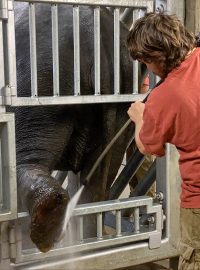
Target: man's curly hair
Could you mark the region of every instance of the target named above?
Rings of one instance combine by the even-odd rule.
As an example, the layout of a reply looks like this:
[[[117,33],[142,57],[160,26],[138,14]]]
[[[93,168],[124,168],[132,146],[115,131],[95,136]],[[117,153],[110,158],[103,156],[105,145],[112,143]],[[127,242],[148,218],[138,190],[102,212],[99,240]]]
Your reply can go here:
[[[167,15],[163,13],[156,13],[152,12],[150,13],[146,13],[144,17],[141,18],[136,21],[133,27],[130,31],[127,38],[127,45],[131,56],[134,60],[138,60],[144,62],[150,63],[152,62],[157,63],[161,63],[164,65],[164,69],[165,77],[172,70],[180,65],[185,58],[189,51],[191,51],[195,46],[195,36],[191,33],[189,33],[185,27],[179,19],[174,15]]]

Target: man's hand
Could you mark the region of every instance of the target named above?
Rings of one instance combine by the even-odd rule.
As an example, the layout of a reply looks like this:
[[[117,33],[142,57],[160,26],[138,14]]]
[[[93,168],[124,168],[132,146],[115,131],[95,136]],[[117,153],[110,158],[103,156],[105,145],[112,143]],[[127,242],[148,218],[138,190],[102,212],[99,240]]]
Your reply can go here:
[[[142,154],[146,154],[146,152],[143,144],[140,139],[139,134],[140,131],[142,127],[143,123],[143,114],[145,106],[145,104],[139,101],[134,102],[136,103],[132,103],[127,113],[132,121],[135,122],[135,140],[139,150]]]
[[[143,114],[145,106],[145,104],[139,101],[135,101],[137,102],[132,103],[128,110],[128,112],[127,112],[131,120],[136,124],[140,122],[142,122],[143,118]]]

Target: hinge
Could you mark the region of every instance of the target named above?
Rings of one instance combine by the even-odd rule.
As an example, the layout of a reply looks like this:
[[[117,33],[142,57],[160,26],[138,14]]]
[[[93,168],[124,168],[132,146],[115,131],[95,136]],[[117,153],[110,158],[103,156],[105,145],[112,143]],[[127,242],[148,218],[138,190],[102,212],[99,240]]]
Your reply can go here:
[[[2,19],[7,20],[9,15],[8,16],[8,11],[13,11],[14,9],[14,1],[12,0],[1,0],[0,3],[0,19]]]
[[[3,105],[11,105],[11,98],[13,90],[11,86],[7,85],[2,89],[1,94],[1,96],[0,96],[2,100],[2,103],[1,103],[0,104]],[[1,100],[0,101],[1,102]]]
[[[1,0],[0,3],[0,19],[8,19],[8,0]]]
[[[9,242],[10,260],[13,262],[18,262],[21,260],[22,244],[22,236],[21,227],[17,220],[14,220],[9,223]]]
[[[8,11],[13,11],[14,9],[14,0],[7,0],[8,2]]]
[[[10,254],[10,258],[11,260],[16,258],[17,254],[17,249],[16,232],[15,225],[14,223],[10,225],[9,230],[9,238]]]
[[[9,258],[9,249],[8,232],[8,222],[4,222],[0,223],[0,258],[2,263],[4,260],[8,260]]]

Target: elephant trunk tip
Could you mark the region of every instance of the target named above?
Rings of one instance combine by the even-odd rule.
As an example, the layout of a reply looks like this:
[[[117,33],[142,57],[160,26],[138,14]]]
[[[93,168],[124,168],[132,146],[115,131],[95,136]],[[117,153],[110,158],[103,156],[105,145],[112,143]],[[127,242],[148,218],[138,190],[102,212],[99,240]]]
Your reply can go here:
[[[90,181],[86,178],[85,178],[81,180],[82,185],[84,186],[88,186],[89,182]]]

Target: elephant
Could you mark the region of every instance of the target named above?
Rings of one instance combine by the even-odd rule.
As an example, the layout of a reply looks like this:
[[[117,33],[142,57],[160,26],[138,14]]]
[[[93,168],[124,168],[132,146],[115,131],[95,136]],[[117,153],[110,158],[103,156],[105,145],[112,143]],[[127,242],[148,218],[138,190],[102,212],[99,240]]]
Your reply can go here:
[[[128,119],[127,111],[130,103],[119,103],[86,104],[35,106],[27,106],[9,107],[7,110],[15,113],[17,179],[18,193],[22,204],[27,210],[31,216],[30,233],[31,239],[40,251],[45,252],[49,251],[57,240],[61,230],[64,216],[69,199],[68,193],[52,175],[53,170],[72,171],[76,174],[80,172],[80,179],[85,179],[95,161],[115,134]],[[117,174],[129,141],[133,134],[134,127],[130,124],[98,167],[84,191],[80,201],[82,203],[107,200],[109,189]],[[51,22],[51,4],[36,4],[37,75],[38,89],[39,96],[53,96],[53,89],[52,45]],[[74,81],[73,28],[73,9],[71,5],[59,4],[58,9],[59,52],[60,96],[73,95]],[[31,95],[30,48],[29,40],[28,3],[15,3],[15,10],[16,62],[17,68],[17,92],[19,97],[27,97]],[[81,95],[94,95],[94,43],[93,8],[83,5],[80,9],[80,81]],[[100,12],[100,26],[101,36],[100,40],[101,60],[101,94],[113,94],[114,85],[113,80],[114,76],[113,57],[114,44],[113,35],[113,15],[108,9],[101,7]],[[120,87],[123,94],[131,93],[133,86],[133,66],[126,45],[126,37],[129,31],[121,22],[120,27]]]

